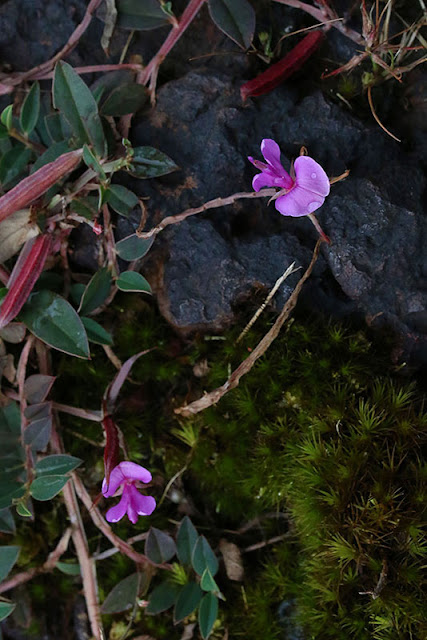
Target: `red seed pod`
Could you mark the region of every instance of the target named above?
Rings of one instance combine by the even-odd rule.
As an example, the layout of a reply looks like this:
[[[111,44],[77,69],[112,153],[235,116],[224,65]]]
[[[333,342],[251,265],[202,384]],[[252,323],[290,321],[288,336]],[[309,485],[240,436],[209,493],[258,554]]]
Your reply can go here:
[[[322,31],[316,30],[309,33],[287,54],[279,61],[271,66],[265,71],[253,79],[242,85],[240,91],[243,102],[250,96],[257,96],[265,94],[269,92],[281,84],[287,78],[300,69],[306,60],[316,51],[325,36]]]
[[[80,161],[83,152],[80,148],[79,150],[71,151],[61,155],[55,160],[43,166],[32,174],[22,180],[13,188],[0,198],[0,222],[16,211],[24,208],[42,195],[61,178],[75,168]]]
[[[24,246],[10,277],[8,283],[9,290],[4,299],[0,309],[0,329],[4,327],[16,317],[28,298],[43,268],[51,249],[52,239],[52,235],[43,235],[30,239]]]
[[[106,483],[108,487],[111,471],[117,466],[119,455],[119,444],[118,429],[111,415],[106,414],[102,419],[102,423],[104,430],[106,441],[104,452],[104,466]]]

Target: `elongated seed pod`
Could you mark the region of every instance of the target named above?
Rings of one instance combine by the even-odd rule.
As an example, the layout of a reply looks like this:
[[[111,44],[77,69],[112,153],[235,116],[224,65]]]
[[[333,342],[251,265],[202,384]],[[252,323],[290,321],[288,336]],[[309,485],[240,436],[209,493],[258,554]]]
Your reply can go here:
[[[265,71],[253,79],[242,85],[240,91],[243,102],[250,96],[257,96],[265,94],[269,92],[281,84],[287,78],[300,69],[305,62],[316,50],[324,38],[323,31],[317,30],[309,33],[287,54],[280,60],[271,66]]]
[[[4,299],[0,308],[0,329],[4,327],[16,317],[28,298],[38,278],[41,273],[52,246],[52,235],[43,235],[31,239],[25,244],[21,253],[23,260],[18,259],[17,265],[18,269],[14,269],[8,282],[9,290]]]
[[[62,177],[75,168],[80,161],[83,151],[81,149],[64,153],[55,160],[43,166],[32,174],[22,180],[13,188],[0,198],[0,222],[16,211],[25,207],[42,195]]]

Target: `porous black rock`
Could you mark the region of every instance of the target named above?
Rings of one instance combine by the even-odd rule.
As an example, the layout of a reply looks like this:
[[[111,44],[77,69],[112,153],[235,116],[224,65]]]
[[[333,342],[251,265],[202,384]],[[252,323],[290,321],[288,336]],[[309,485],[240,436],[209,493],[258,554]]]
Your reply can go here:
[[[140,184],[141,195],[149,195],[148,207],[153,222],[219,196],[224,197],[239,191],[250,191],[254,170],[247,160],[248,155],[260,157],[259,145],[262,138],[274,138],[282,147],[284,167],[288,166],[303,144],[331,177],[350,169],[350,177],[332,187],[331,193],[318,213],[319,220],[333,242],[329,248],[325,245],[304,303],[337,316],[363,314],[371,324],[383,323],[394,328],[412,348],[424,347],[425,333],[408,326],[405,318],[425,308],[427,297],[423,240],[427,228],[422,206],[426,179],[419,158],[409,145],[395,143],[374,123],[362,122],[338,105],[325,98],[320,91],[301,99],[297,89],[288,84],[267,95],[242,105],[237,85],[232,76],[194,72],[163,86],[158,93],[158,103],[149,120],[134,128],[134,144],[150,144],[169,154],[180,165],[180,171],[169,177]],[[215,330],[234,320],[233,307],[240,298],[250,295],[255,285],[264,285],[268,291],[292,260],[305,269],[316,241],[316,233],[306,218],[291,219],[281,216],[264,200],[238,200],[233,206],[217,208],[169,228],[160,238],[163,249],[162,277],[157,292],[165,315],[175,328],[187,332],[201,327]],[[277,303],[279,307],[295,279],[285,284]]]

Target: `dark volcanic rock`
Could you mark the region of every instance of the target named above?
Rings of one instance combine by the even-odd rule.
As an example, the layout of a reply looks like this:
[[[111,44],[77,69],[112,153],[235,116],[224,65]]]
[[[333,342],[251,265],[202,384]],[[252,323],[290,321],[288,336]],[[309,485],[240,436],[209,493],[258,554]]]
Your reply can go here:
[[[279,143],[285,156],[284,165],[305,145],[312,156],[322,164],[329,175],[338,175],[348,168],[352,172],[346,181],[335,185],[317,217],[333,242],[330,248],[325,245],[305,303],[334,314],[363,313],[370,321],[383,322],[422,343],[424,331],[410,330],[405,319],[426,307],[426,266],[422,248],[426,229],[423,205],[425,178],[417,155],[389,138],[375,124],[367,125],[324,98],[320,92],[300,100],[296,88],[283,87],[242,107],[237,84],[228,76],[191,73],[181,79],[169,83],[159,90],[157,106],[150,119],[134,129],[134,143],[154,145],[171,155],[181,168],[180,173],[144,185],[141,194],[150,195],[149,208],[154,221],[217,197],[250,190],[254,171],[245,156],[260,157],[259,146],[262,137],[272,137]],[[165,231],[162,240],[167,256],[162,266],[163,277],[158,292],[164,314],[176,328],[187,331],[195,328],[216,329],[233,319],[233,306],[240,297],[249,295],[256,283],[269,288],[293,260],[306,267],[317,235],[308,220],[282,217],[263,200],[240,200],[233,206],[215,209]],[[277,304],[281,305],[294,277],[287,283]]]

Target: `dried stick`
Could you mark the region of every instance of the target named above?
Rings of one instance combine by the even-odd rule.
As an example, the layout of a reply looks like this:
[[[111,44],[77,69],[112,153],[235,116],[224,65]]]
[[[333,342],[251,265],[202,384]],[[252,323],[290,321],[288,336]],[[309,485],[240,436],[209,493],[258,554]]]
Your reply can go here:
[[[25,81],[44,74],[52,70],[56,62],[70,53],[78,43],[81,37],[88,27],[97,8],[101,4],[102,0],[91,0],[89,3],[82,21],[76,28],[62,49],[49,60],[25,72],[16,73],[3,78],[0,82],[0,95],[12,92],[13,88]]]
[[[328,10],[321,10],[305,3],[300,0],[274,0],[277,2],[293,8],[301,9],[320,22],[324,22],[325,16],[329,19],[335,19],[336,15],[332,12]],[[364,39],[359,33],[349,28],[341,22],[336,22],[331,25],[339,30],[346,36],[358,44],[364,44]]]
[[[33,459],[30,445],[25,445],[24,440],[25,430],[27,426],[27,420],[25,416],[25,411],[27,404],[24,393],[24,389],[28,359],[35,340],[34,336],[30,335],[27,339],[21,353],[17,369],[16,377],[19,391],[19,401],[21,420],[21,433],[22,445],[25,451],[25,465],[27,476],[27,482],[30,483],[34,477],[33,470]]]
[[[233,204],[236,200],[246,198],[252,199],[257,198],[270,196],[270,197],[276,194],[276,189],[263,189],[258,192],[240,192],[224,198],[219,197],[205,203],[201,206],[196,208],[190,208],[179,214],[166,217],[155,227],[146,232],[135,232],[141,238],[149,238],[158,234],[167,226],[181,222],[187,218],[210,209]]]
[[[295,263],[294,261],[278,279],[273,287],[260,307],[259,307],[246,326],[242,331],[236,341],[236,345],[240,342],[250,329],[257,320],[273,297],[283,282],[293,273],[297,271],[297,269],[294,269]]]
[[[316,244],[310,264],[305,272],[297,284],[293,292],[284,306],[280,314],[272,327],[249,355],[230,376],[226,382],[221,386],[188,405],[183,406],[176,409],[174,413],[187,417],[198,413],[215,404],[229,391],[238,386],[241,377],[250,371],[257,360],[264,354],[278,335],[282,326],[289,316],[296,304],[301,290],[304,284],[311,274],[316,263],[323,240],[319,238]]]
[[[47,559],[43,565],[39,567],[34,567],[26,571],[21,572],[15,575],[0,585],[0,594],[15,588],[20,585],[26,583],[34,577],[38,575],[52,571],[61,557],[67,549],[71,533],[71,527],[68,527],[63,534],[55,549],[49,554]]]
[[[104,640],[104,632],[102,626],[98,594],[96,575],[96,566],[90,555],[88,543],[73,484],[70,480],[63,488],[63,495],[64,501],[68,514],[71,526],[71,535],[75,548],[80,567],[84,593],[92,634],[95,640]],[[57,430],[56,417],[54,416],[52,422],[51,449],[57,454],[64,454],[62,442]],[[46,374],[51,374],[48,359],[46,356],[46,347],[38,349],[39,363],[40,372]]]

